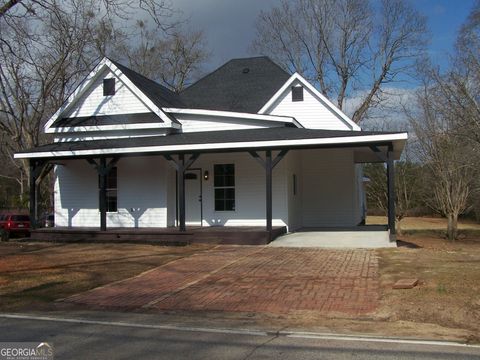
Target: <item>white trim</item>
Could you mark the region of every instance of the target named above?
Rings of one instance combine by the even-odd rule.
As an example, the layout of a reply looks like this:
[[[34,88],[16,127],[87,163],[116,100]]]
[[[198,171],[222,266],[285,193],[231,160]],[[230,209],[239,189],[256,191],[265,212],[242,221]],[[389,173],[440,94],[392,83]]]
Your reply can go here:
[[[303,128],[303,125],[298,122],[294,117],[288,116],[284,116],[265,114],[256,114],[239,112],[227,111],[212,110],[202,109],[180,108],[163,108],[161,109],[167,113],[184,114],[188,114],[204,116],[213,116],[234,118],[243,119],[261,120],[295,124],[298,128]]]
[[[379,141],[405,141],[408,137],[408,133],[398,133],[394,134],[371,135],[359,136],[353,136],[326,138],[262,141],[199,144],[177,145],[165,145],[142,147],[119,148],[109,149],[95,149],[71,151],[38,152],[30,153],[19,153],[14,155],[15,158],[32,158],[55,157],[83,156],[92,155],[128,154],[137,153],[166,152],[179,151],[216,150],[228,149],[259,148],[290,146],[304,146],[313,145],[356,144]]]
[[[272,106],[292,84],[296,80],[300,82],[310,91],[316,96],[324,103],[336,114],[354,131],[361,131],[361,128],[322,94],[312,85],[298,73],[294,73],[286,82],[273,96],[260,110],[258,113],[260,114],[264,114],[268,112]]]
[[[87,126],[69,127],[65,127],[51,128],[45,131],[47,133],[52,133],[59,134],[63,133],[80,132],[112,131],[113,130],[126,130],[147,129],[170,128],[171,126],[167,124],[163,123],[138,123],[134,124],[104,125]]]
[[[181,125],[171,121],[171,120],[162,109],[157,106],[139,89],[133,84],[127,76],[122,73],[120,69],[115,66],[108,58],[103,58],[90,74],[86,77],[73,93],[69,96],[65,102],[49,120],[44,127],[45,133],[51,133],[56,131],[50,131],[52,124],[75,104],[78,98],[84,94],[92,85],[100,74],[107,68],[114,74],[119,81],[120,81],[142,102],[165,123],[165,127],[181,128]]]

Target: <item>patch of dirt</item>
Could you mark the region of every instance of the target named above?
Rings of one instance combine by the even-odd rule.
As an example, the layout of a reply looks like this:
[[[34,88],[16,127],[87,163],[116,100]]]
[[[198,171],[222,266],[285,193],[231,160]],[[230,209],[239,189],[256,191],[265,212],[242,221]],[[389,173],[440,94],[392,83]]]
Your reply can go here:
[[[116,281],[130,277],[173,260],[207,250],[212,247],[207,245],[199,245],[183,247],[169,247],[150,245],[120,244],[66,244],[9,242],[11,243],[0,243],[0,305],[0,311],[47,309],[52,309],[54,300],[65,297]]]
[[[417,249],[402,248],[378,250],[379,260],[380,283],[382,295],[380,307],[376,314],[377,319],[392,322],[404,321],[419,324],[434,324],[447,328],[461,329],[472,332],[476,341],[480,341],[480,242],[476,239],[468,239],[453,243],[443,239],[432,237],[411,236],[401,239],[407,242],[415,244],[421,247]],[[401,278],[419,278],[419,285],[412,289],[400,290],[392,290],[392,285]]]

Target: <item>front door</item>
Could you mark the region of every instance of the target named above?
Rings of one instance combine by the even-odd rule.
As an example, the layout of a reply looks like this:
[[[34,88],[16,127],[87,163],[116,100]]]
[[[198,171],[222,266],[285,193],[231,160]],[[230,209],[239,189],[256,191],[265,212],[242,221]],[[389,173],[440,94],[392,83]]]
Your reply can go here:
[[[185,171],[185,192],[186,214],[186,225],[201,225],[202,221],[202,188],[201,169],[190,169]]]

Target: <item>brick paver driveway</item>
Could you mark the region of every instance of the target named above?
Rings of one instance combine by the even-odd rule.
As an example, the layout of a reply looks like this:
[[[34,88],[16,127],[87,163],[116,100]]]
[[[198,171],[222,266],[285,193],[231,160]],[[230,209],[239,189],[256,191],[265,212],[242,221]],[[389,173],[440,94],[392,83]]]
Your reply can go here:
[[[88,291],[69,298],[64,301],[97,307],[129,309],[188,310],[204,310],[283,313],[294,310],[311,310],[325,313],[340,312],[351,314],[364,314],[375,310],[378,302],[378,262],[374,252],[367,250],[339,250],[284,248],[237,246],[218,246],[211,250],[172,262],[146,272],[135,277]]]

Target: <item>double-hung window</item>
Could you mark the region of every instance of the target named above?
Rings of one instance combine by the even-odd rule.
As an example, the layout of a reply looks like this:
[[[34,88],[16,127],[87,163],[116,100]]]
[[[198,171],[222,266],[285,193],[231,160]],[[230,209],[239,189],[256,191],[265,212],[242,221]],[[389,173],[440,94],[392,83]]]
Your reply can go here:
[[[214,167],[214,187],[215,207],[215,211],[235,211],[235,171],[234,164],[215,164]]]

